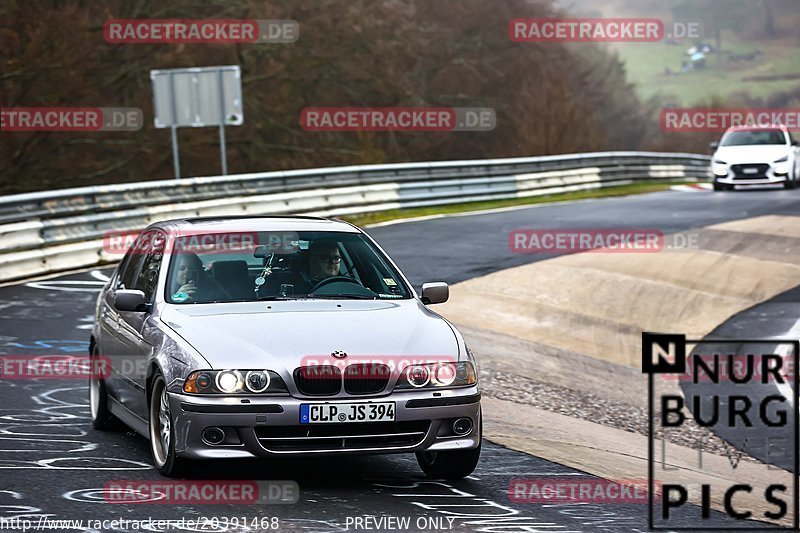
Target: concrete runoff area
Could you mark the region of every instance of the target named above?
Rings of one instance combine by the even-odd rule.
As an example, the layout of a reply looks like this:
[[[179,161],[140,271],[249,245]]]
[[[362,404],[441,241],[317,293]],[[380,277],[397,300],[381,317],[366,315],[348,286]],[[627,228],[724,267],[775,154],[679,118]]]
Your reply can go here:
[[[659,253],[608,253],[594,252],[564,255],[504,270],[452,285],[450,301],[433,308],[461,328],[480,362],[482,374],[500,371],[563,387],[624,406],[646,409],[646,377],[641,374],[641,331],[685,333],[688,338],[702,338],[733,315],[795,287],[800,283],[800,217],[771,215],[717,224],[682,233],[697,245],[684,249],[665,249]],[[502,397],[502,387],[485,386],[484,413],[487,437],[500,444],[609,479],[647,478],[647,439],[638,428],[623,428],[623,423],[599,421],[581,412],[589,407],[574,406],[574,412]],[[715,476],[730,483],[745,482],[753,484],[754,493],[736,498],[758,515],[765,505],[757,489],[781,479],[791,488],[791,474],[783,470],[769,470],[753,460],[743,461],[731,474],[730,457],[719,449],[704,458],[702,473],[697,468],[697,449],[670,443],[665,458],[690,483],[700,483]],[[721,498],[713,496],[712,507],[723,511]],[[700,495],[690,492],[690,501],[697,503]]]
[[[659,253],[605,253],[598,251],[571,254],[500,271],[456,284],[451,289],[451,300],[435,309],[456,324],[497,332],[562,348],[607,361],[635,367],[641,367],[641,331],[684,332],[691,338],[703,337],[731,315],[796,286],[800,280],[800,237],[781,237],[784,247],[794,252],[776,255],[769,248],[775,241],[762,238],[764,226],[779,219],[788,219],[786,225],[800,226],[800,217],[770,216],[712,226],[685,233],[696,234],[697,249],[665,250]],[[759,231],[746,232],[748,221]]]

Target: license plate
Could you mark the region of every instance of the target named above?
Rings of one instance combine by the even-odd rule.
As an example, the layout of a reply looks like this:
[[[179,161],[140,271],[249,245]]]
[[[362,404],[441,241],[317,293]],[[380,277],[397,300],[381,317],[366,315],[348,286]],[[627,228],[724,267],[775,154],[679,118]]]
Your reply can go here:
[[[300,423],[304,424],[313,423],[339,423],[395,421],[395,402],[361,402],[359,403],[322,403],[300,404]]]
[[[756,168],[744,168],[743,171],[744,174],[756,174],[758,173],[758,169]]]

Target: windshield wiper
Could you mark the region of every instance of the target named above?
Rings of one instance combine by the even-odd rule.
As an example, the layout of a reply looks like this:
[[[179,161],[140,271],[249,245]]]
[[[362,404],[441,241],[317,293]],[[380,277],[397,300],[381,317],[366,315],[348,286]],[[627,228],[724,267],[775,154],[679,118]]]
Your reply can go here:
[[[349,299],[370,300],[374,300],[379,298],[376,296],[363,295],[351,294],[337,294],[335,295],[308,295],[311,297],[318,299]]]

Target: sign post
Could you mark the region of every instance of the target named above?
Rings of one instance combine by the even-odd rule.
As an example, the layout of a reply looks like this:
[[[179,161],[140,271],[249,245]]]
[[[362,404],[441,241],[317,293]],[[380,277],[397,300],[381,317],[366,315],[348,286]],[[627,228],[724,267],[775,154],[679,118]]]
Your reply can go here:
[[[199,127],[218,126],[220,134],[220,153],[222,174],[227,176],[225,125],[235,126],[243,124],[243,112],[240,67],[228,66],[158,70],[151,71],[151,79],[153,88],[155,119],[155,128],[171,128],[174,169],[176,179],[180,177],[180,167],[177,134],[177,127]]]

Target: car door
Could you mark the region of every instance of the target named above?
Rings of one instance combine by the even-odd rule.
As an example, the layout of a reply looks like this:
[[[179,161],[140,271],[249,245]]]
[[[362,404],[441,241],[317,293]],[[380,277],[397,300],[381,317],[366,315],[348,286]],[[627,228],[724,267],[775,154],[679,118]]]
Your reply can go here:
[[[141,259],[132,281],[128,281],[124,288],[140,290],[145,294],[145,301],[149,303],[146,311],[118,311],[119,317],[117,331],[117,338],[119,342],[119,359],[111,364],[122,374],[120,399],[125,407],[135,414],[145,419],[147,418],[147,407],[145,382],[147,363],[153,348],[151,343],[143,335],[146,321],[149,319],[162,260],[166,236],[161,230],[154,230],[142,235],[143,241],[137,249]]]
[[[100,335],[97,341],[100,355],[108,358],[111,364],[112,372],[106,382],[106,386],[110,395],[120,400],[124,397],[128,387],[121,387],[123,381],[120,365],[123,348],[122,340],[119,335],[119,313],[114,305],[115,291],[121,289],[133,288],[140,268],[144,260],[144,256],[138,252],[137,244],[134,244],[125,256],[116,271],[109,288],[105,293],[99,311]]]

